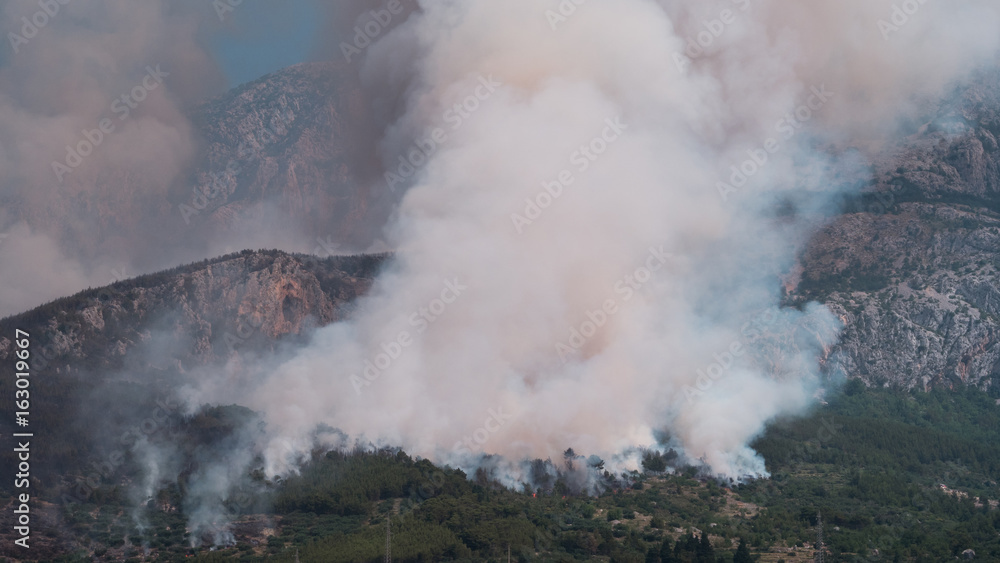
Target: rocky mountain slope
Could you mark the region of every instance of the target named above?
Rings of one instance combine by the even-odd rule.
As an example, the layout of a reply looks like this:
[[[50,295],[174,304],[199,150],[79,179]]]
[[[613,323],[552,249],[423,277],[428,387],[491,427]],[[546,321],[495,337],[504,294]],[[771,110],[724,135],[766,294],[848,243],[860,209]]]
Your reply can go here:
[[[17,170],[4,170],[5,191],[0,196],[0,233],[31,247],[17,253],[7,244],[6,253],[25,262],[23,268],[45,273],[44,263],[79,262],[80,275],[65,293],[81,288],[80,276],[94,285],[108,281],[110,271],[126,272],[120,278],[247,248],[283,248],[311,252],[321,240],[325,255],[344,252],[335,248],[365,251],[377,239],[393,204],[378,172],[369,101],[357,80],[356,69],[341,63],[302,63],[275,72],[193,106],[176,109],[183,114],[165,117],[169,141],[177,154],[159,154],[149,148],[164,140],[154,136],[149,145],[129,146],[124,133],[111,135],[94,156],[57,182],[47,165],[21,179]],[[1,308],[5,314],[22,310],[58,295],[44,291],[44,296]],[[120,129],[141,127],[147,106],[140,106],[134,119],[121,122]],[[28,240],[28,232],[52,239],[43,246]],[[65,152],[61,140],[55,153]],[[74,274],[74,263],[66,268]]]
[[[364,249],[374,240],[389,213],[388,191],[371,187],[383,184],[371,181],[379,177],[367,101],[351,70],[338,63],[301,63],[268,75],[234,89],[196,108],[192,118],[204,143],[203,156],[191,180],[172,195],[173,203],[187,224],[204,222],[229,228],[253,221],[291,222],[304,231]],[[264,204],[272,206],[273,217],[262,216]]]
[[[46,434],[45,461],[32,474],[34,490],[46,491],[47,498],[57,498],[82,477],[85,465],[97,461],[100,441],[145,418],[159,405],[172,402],[192,368],[222,368],[230,359],[253,358],[300,336],[310,327],[328,324],[348,315],[353,299],[367,291],[387,255],[318,258],[275,251],[246,251],[120,282],[102,288],[88,290],[0,321],[0,363],[13,365],[15,329],[29,333],[31,360],[30,429]],[[13,398],[14,380],[8,377],[0,381],[0,393]],[[13,432],[13,416],[0,420],[0,431]],[[9,450],[0,456],[5,465],[15,463]]]
[[[802,279],[792,288],[792,303],[808,298],[821,299],[840,315],[845,327],[831,365],[872,385],[903,387],[959,386],[967,384],[1000,392],[1000,149],[996,138],[1000,135],[1000,70],[983,73],[933,110],[911,136],[885,150],[874,164],[875,180],[858,201],[827,225],[810,242],[801,259]]]
[[[300,334],[310,326],[321,326],[342,318],[351,301],[368,290],[384,255],[319,258],[276,251],[244,251],[237,254],[119,282],[52,302],[25,313],[0,320],[0,362],[13,358],[11,336],[16,328],[30,332],[37,370],[47,370],[56,375],[91,370],[105,371],[120,369],[141,356],[145,361],[142,369],[182,369],[227,359],[238,347],[271,348],[283,336]],[[160,354],[144,354],[143,343],[149,341],[155,332],[162,353],[166,339],[169,361]]]

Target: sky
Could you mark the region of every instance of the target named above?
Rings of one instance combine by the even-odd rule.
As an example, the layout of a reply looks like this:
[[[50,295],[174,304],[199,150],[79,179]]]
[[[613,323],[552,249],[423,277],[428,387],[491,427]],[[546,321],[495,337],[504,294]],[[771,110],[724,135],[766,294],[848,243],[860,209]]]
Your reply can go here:
[[[211,49],[227,75],[230,87],[239,85],[269,73],[309,59],[323,20],[323,11],[317,0],[295,0],[278,3],[265,0],[246,0],[229,10],[225,0],[217,0],[217,4],[206,2],[209,8],[221,13],[222,27],[211,40]],[[239,0],[228,0],[235,5]]]

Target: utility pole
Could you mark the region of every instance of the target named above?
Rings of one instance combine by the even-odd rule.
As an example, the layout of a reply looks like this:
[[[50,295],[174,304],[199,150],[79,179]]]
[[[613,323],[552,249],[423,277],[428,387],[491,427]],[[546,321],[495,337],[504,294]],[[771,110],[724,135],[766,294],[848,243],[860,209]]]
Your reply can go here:
[[[390,518],[391,514],[387,512],[386,519],[386,537],[385,560],[384,558],[385,563],[391,563],[391,522]]]
[[[814,563],[824,563],[823,538],[823,528],[820,510],[817,513],[817,533],[815,546]]]

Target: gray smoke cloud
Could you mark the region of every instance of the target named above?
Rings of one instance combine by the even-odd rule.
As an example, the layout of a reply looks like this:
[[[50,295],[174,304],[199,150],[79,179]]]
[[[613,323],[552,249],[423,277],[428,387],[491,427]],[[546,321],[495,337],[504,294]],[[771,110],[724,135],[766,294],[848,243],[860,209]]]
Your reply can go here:
[[[268,475],[292,472],[322,437],[316,427],[336,428],[354,441],[396,446],[439,462],[475,469],[487,454],[509,483],[531,479],[522,459],[560,459],[566,447],[635,469],[639,447],[672,447],[717,475],[737,479],[767,475],[762,458],[747,445],[773,417],[805,412],[825,383],[822,369],[841,323],[820,303],[797,310],[780,307],[783,279],[793,268],[796,254],[829,213],[833,197],[865,181],[867,156],[893,138],[900,118],[917,112],[955,80],[996,55],[998,6],[989,2],[852,1],[821,4],[755,0],[570,2],[516,0],[501,3],[429,2],[365,49],[362,74],[368,84],[402,94],[382,143],[387,182],[407,190],[387,233],[398,255],[350,320],[317,330],[310,346],[259,371],[243,370],[238,391],[210,383],[190,389],[192,402],[241,402],[262,413],[268,425],[263,451]],[[327,447],[343,446],[341,434],[332,434]]]
[[[223,75],[203,46],[198,22],[213,14],[192,6],[166,2],[135,3],[123,1],[79,2],[49,0],[37,2],[4,2],[0,7],[4,43],[0,63],[0,198],[3,202],[0,230],[8,235],[0,249],[6,283],[12,274],[44,281],[24,284],[3,283],[0,292],[0,315],[10,314],[87,287],[108,284],[113,272],[166,266],[151,258],[165,234],[151,217],[168,215],[167,191],[181,178],[195,154],[196,142],[183,108],[225,87]],[[65,269],[66,276],[48,276],[48,272]]]
[[[35,0],[30,2],[0,2],[0,28],[4,41],[0,53],[0,203],[0,259],[4,265],[0,278],[0,316],[16,313],[83,289],[246,248],[276,248],[311,253],[326,233],[290,220],[280,192],[248,203],[226,200],[235,191],[239,169],[246,185],[264,154],[287,136],[298,114],[273,110],[256,123],[251,119],[229,125],[245,136],[230,163],[207,164],[203,123],[196,123],[199,105],[227,88],[227,80],[212,55],[212,43],[263,28],[279,34],[289,18],[282,6],[259,3],[165,2]]]

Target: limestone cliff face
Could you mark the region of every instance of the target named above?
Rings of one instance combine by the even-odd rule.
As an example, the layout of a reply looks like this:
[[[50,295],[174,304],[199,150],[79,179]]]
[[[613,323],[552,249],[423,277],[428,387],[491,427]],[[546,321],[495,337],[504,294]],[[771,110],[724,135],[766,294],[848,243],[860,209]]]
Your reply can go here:
[[[294,222],[300,230],[363,248],[372,242],[389,213],[388,192],[380,182],[366,98],[349,69],[338,63],[302,63],[278,71],[232,90],[198,107],[193,118],[205,143],[203,157],[191,181],[173,196],[177,204],[190,204],[209,225],[230,227],[262,220]],[[263,205],[269,206],[270,215],[261,216]]]
[[[834,349],[834,363],[848,375],[861,377],[869,384],[907,387],[951,386],[967,384],[988,387],[1000,372],[1000,217],[984,211],[962,210],[949,205],[906,203],[897,205],[894,213],[879,215],[868,213],[845,215],[816,236],[804,257],[804,276],[795,291],[796,299],[819,298],[826,302],[845,324],[839,345]]]
[[[241,350],[269,350],[283,337],[303,334],[308,328],[327,324],[343,318],[352,300],[369,289],[383,256],[334,257],[323,259],[274,251],[246,252],[124,281],[56,301],[23,314],[0,321],[0,361],[8,361],[12,350],[10,339],[16,327],[31,333],[35,369],[57,375],[86,372],[103,373],[124,368],[138,373],[183,370],[227,359]]]
[[[846,323],[839,345],[833,350],[831,366],[872,385],[915,387],[974,385],[983,388],[1000,387],[1000,150],[1000,71],[991,71],[959,89],[953,98],[934,110],[915,133],[889,149],[875,162],[875,179],[862,202],[834,219],[811,240],[801,259],[802,279],[792,290],[789,301],[797,304],[808,298],[821,299]]]

